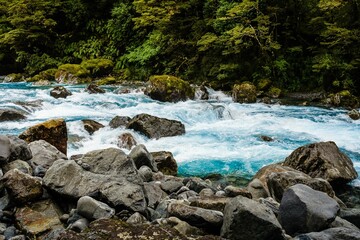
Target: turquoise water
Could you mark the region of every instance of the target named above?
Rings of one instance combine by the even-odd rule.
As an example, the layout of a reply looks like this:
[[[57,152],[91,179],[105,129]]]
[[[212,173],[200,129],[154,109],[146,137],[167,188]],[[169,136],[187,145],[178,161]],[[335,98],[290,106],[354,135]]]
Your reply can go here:
[[[334,141],[353,161],[358,172],[360,172],[360,121],[353,121],[346,115],[347,111],[342,109],[329,109],[314,107],[291,106],[256,104],[240,104],[232,102],[231,98],[220,92],[210,91],[211,100],[205,101],[198,100],[175,103],[163,103],[150,99],[141,92],[135,89],[127,94],[117,94],[117,88],[113,87],[106,88],[107,94],[89,94],[83,91],[85,86],[65,86],[74,94],[66,99],[54,99],[48,94],[53,87],[36,87],[26,83],[7,84],[3,83],[0,87],[0,108],[12,108],[25,112],[28,116],[27,120],[19,122],[1,122],[0,127],[0,134],[12,134],[17,135],[29,127],[48,119],[61,117],[66,119],[69,135],[69,155],[86,152],[97,149],[116,146],[118,136],[124,132],[131,132],[139,143],[145,144],[149,151],[168,151],[172,152],[179,165],[179,172],[183,175],[205,175],[210,173],[237,174],[244,176],[251,176],[264,165],[284,160],[296,148],[309,143],[321,141]],[[128,116],[132,117],[141,113],[146,113],[160,117],[179,120],[185,124],[186,130],[186,135],[150,140],[132,130],[103,128],[91,136],[82,128],[81,119],[88,118],[98,121],[106,125],[116,115]],[[274,142],[265,142],[260,139],[261,134],[274,138]],[[33,101],[37,101],[37,104],[23,105]],[[39,107],[39,99],[42,102]]]

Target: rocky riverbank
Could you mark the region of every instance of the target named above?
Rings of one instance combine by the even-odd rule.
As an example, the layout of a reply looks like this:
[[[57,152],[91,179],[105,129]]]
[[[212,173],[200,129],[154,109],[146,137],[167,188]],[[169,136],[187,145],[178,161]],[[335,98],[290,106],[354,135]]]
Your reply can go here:
[[[348,206],[335,194],[340,189],[345,189],[347,183],[356,178],[357,174],[350,159],[340,151],[334,142],[320,142],[298,148],[281,163],[269,165],[261,169],[246,187],[226,186],[215,181],[193,177],[178,177],[176,161],[170,152],[149,152],[144,145],[128,146],[131,151],[127,154],[117,148],[99,149],[82,155],[66,156],[66,145],[67,139],[66,122],[61,119],[53,119],[30,128],[18,136],[0,136],[0,163],[3,174],[0,186],[1,193],[0,204],[0,239],[176,239],[335,239],[360,239],[360,209]],[[109,124],[115,127],[120,124],[154,138],[183,134],[185,130],[180,122],[142,114],[131,118],[117,117]]]

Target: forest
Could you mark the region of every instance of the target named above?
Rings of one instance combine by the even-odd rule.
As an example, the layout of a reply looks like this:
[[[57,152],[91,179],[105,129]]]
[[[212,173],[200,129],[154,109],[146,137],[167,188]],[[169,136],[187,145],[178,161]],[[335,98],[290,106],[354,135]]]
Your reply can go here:
[[[182,0],[51,0],[0,0],[0,75],[18,72],[29,76],[33,76],[44,70],[55,68],[67,63],[79,63],[84,60],[101,58],[111,60],[114,64],[113,75],[120,79],[145,81],[153,74],[167,74],[176,76],[193,83],[201,83],[206,82],[224,90],[230,89],[235,83],[248,81],[255,83],[265,79],[270,80],[277,87],[291,91],[319,91],[336,92],[347,89],[354,95],[360,96],[360,0]]]

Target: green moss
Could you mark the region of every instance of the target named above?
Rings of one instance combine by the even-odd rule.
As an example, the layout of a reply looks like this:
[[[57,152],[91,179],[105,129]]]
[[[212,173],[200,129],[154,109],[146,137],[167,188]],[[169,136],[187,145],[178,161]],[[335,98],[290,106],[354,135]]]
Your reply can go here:
[[[104,59],[98,58],[100,59],[95,59],[85,60],[79,65],[84,69],[85,69],[90,72],[91,75],[94,76],[103,76],[109,74],[110,74],[113,69],[114,65],[113,61],[112,61],[108,59]]]
[[[55,81],[55,75],[57,71],[57,69],[52,68],[41,72],[38,74],[34,76],[29,79],[28,78],[28,82],[37,82],[43,80]]]
[[[114,84],[118,82],[116,78],[111,76],[110,77],[106,77],[101,79],[98,81],[97,80],[97,85],[107,85]]]
[[[261,91],[266,91],[270,87],[272,83],[270,79],[263,79],[259,80],[259,81],[257,85],[257,89]]]
[[[282,92],[282,90],[278,88],[274,87],[271,87],[268,91],[266,95],[272,98],[276,98],[280,97],[280,96]]]
[[[338,93],[341,97],[347,98],[345,97],[351,97],[352,96],[349,90],[344,90]]]
[[[251,103],[256,102],[256,86],[249,82],[245,82],[241,84],[235,84],[233,87],[233,91],[232,95],[233,101],[241,103]]]
[[[77,77],[86,77],[90,75],[90,72],[86,69],[84,69],[81,65],[77,64],[64,64],[60,66],[59,66],[58,70],[63,71],[64,71],[73,75]]]
[[[23,75],[20,73],[12,73],[6,76],[4,81],[7,82],[19,82],[23,81]]]

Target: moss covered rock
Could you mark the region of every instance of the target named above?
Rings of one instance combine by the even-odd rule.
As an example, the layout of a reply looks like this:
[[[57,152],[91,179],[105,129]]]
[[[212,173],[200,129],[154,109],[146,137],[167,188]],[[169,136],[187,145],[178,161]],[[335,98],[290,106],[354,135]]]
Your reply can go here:
[[[83,83],[87,81],[83,80],[90,76],[90,72],[87,70],[83,68],[78,64],[64,64],[60,66],[55,74],[55,80],[60,83],[68,83],[72,84]]]
[[[360,104],[358,98],[351,94],[351,92],[347,90],[344,90],[339,92],[338,93],[329,95],[329,99],[330,104],[338,107],[357,108],[358,108]]]
[[[58,70],[53,68],[52,68],[41,72],[36,75],[32,77],[27,80],[29,82],[36,82],[48,80],[49,81],[55,81],[55,75]]]
[[[115,84],[117,83],[117,79],[115,77],[109,76],[110,77],[101,78],[101,79],[97,81],[97,85],[108,85]]]
[[[272,87],[266,92],[266,96],[270,97],[271,98],[279,98],[282,92],[282,90],[276,87]]]
[[[108,59],[104,59],[98,58],[100,59],[96,59],[84,60],[80,65],[80,66],[91,74],[91,76],[96,77],[98,77],[110,74],[112,72],[114,65],[113,61],[112,61]]]
[[[20,73],[13,73],[8,75],[4,78],[4,82],[19,82],[24,81],[24,78],[22,74]]]
[[[271,80],[266,78],[267,79],[263,79],[259,80],[259,82],[257,84],[257,89],[260,91],[265,91],[269,89],[272,83]]]
[[[173,102],[184,101],[188,99],[193,99],[195,95],[195,92],[188,82],[176,77],[168,75],[155,75],[150,77],[149,84],[144,93],[153,99],[165,102]]]
[[[244,83],[234,85],[232,94],[232,98],[234,102],[245,103],[252,103],[256,102],[256,98],[257,94],[255,85],[252,85],[254,84],[248,82],[244,82]]]

